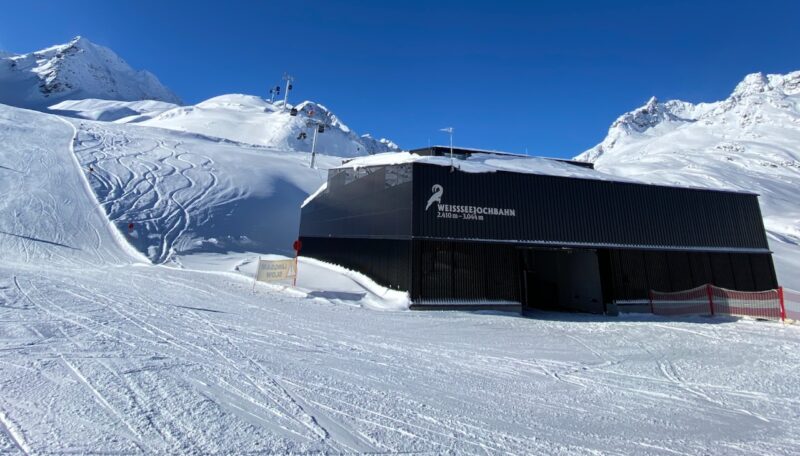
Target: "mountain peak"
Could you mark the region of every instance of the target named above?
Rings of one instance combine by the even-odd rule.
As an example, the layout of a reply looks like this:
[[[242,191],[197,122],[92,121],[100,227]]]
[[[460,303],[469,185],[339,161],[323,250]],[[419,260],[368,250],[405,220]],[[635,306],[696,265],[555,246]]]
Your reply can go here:
[[[135,70],[109,48],[95,44],[81,36],[76,36],[69,42],[26,54],[6,56],[0,56],[0,103],[33,109],[44,110],[49,106],[67,100],[77,100],[91,98],[122,101],[154,100],[180,104],[180,99],[149,72]]]
[[[656,134],[649,131],[658,127],[663,133],[701,120],[705,123],[724,122],[733,122],[742,127],[762,121],[763,117],[758,115],[762,104],[766,103],[780,110],[792,109],[793,103],[786,101],[785,97],[800,94],[800,70],[786,74],[765,74],[761,72],[748,74],[737,85],[729,97],[720,102],[695,104],[678,100],[672,100],[662,103],[653,96],[642,106],[622,115],[613,122],[606,137],[601,143],[579,155],[576,159],[594,162],[611,150],[619,146],[621,142],[625,143]],[[728,112],[732,117],[722,119]]]
[[[769,78],[760,72],[749,74],[737,85],[730,98],[740,98],[749,95],[766,92],[771,84]]]

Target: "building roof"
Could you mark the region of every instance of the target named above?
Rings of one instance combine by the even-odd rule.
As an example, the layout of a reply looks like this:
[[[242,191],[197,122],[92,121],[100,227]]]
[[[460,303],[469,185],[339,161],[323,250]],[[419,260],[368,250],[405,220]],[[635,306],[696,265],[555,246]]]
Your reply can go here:
[[[474,154],[487,154],[510,157],[527,158],[531,158],[531,156],[526,154],[521,154],[492,150],[473,148],[453,147],[452,150],[454,156],[462,159],[470,156]],[[439,145],[434,145],[426,148],[414,149],[409,152],[421,155],[444,156],[449,156],[451,149],[449,146]],[[589,162],[549,157],[537,157],[591,169],[595,169],[593,163]]]
[[[566,177],[624,182],[641,183],[630,179],[603,173],[590,168],[575,165],[561,160],[510,154],[475,152],[471,152],[452,161],[453,166],[460,171],[471,173],[482,173],[502,171],[529,174],[549,175]],[[375,166],[396,165],[410,163],[419,163],[451,167],[451,160],[449,156],[437,155],[422,155],[412,152],[384,153],[361,157],[346,161],[339,168],[357,168]]]
[[[459,171],[470,173],[510,172],[515,173],[554,176],[581,179],[587,179],[666,187],[684,188],[694,190],[756,195],[757,193],[737,190],[710,188],[702,186],[674,185],[655,184],[602,172],[590,167],[583,166],[583,162],[542,157],[537,157],[493,151],[482,151],[475,149],[454,148],[452,164]],[[389,152],[350,159],[334,169],[354,169],[363,167],[395,165],[410,163],[418,163],[448,167],[452,165],[448,146],[432,146],[431,148],[421,149],[405,152]],[[439,155],[439,151],[447,149],[447,154]],[[423,154],[416,153],[421,150]]]

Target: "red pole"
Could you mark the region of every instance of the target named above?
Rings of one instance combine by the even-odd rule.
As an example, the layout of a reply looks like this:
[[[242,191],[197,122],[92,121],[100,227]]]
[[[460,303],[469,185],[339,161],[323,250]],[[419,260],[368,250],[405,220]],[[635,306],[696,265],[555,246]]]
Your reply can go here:
[[[649,290],[649,297],[650,309],[652,314],[655,314],[654,310],[653,297],[653,290]]]
[[[778,289],[780,308],[781,321],[785,321],[786,317],[786,312],[784,298],[784,291],[782,286],[781,285]]]
[[[713,302],[713,295],[712,286],[711,284],[707,284],[706,286],[709,305],[711,316],[714,316],[715,314]]]

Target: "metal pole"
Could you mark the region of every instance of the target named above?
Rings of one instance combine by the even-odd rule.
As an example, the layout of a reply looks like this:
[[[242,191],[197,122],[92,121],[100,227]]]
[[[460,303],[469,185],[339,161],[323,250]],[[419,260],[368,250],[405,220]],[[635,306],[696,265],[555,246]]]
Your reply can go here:
[[[454,169],[453,154],[453,134],[454,128],[452,127],[448,127],[440,130],[441,131],[448,133],[450,137],[450,154],[451,166],[450,170],[452,173]]]
[[[454,169],[453,156],[453,128],[451,127],[449,128],[450,144],[450,149],[451,169],[451,173]]]
[[[293,80],[292,76],[288,74],[284,74],[283,78],[286,82],[284,96],[283,110],[286,110],[287,105],[288,101],[289,86]]]
[[[311,168],[314,168],[315,164],[315,148],[317,136],[319,128],[319,126],[315,125],[314,129],[314,133],[312,141],[311,160]]]

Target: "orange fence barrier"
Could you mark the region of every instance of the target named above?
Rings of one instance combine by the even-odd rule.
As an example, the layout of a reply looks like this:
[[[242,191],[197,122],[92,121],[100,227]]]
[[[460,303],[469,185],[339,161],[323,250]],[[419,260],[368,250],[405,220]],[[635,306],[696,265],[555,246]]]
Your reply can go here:
[[[761,319],[783,321],[789,320],[794,321],[800,320],[800,293],[781,287],[777,289],[755,292],[731,290],[708,284],[691,289],[675,292],[668,292],[650,291],[650,300],[651,312],[658,315],[670,316],[685,315],[711,315],[745,316]]]

